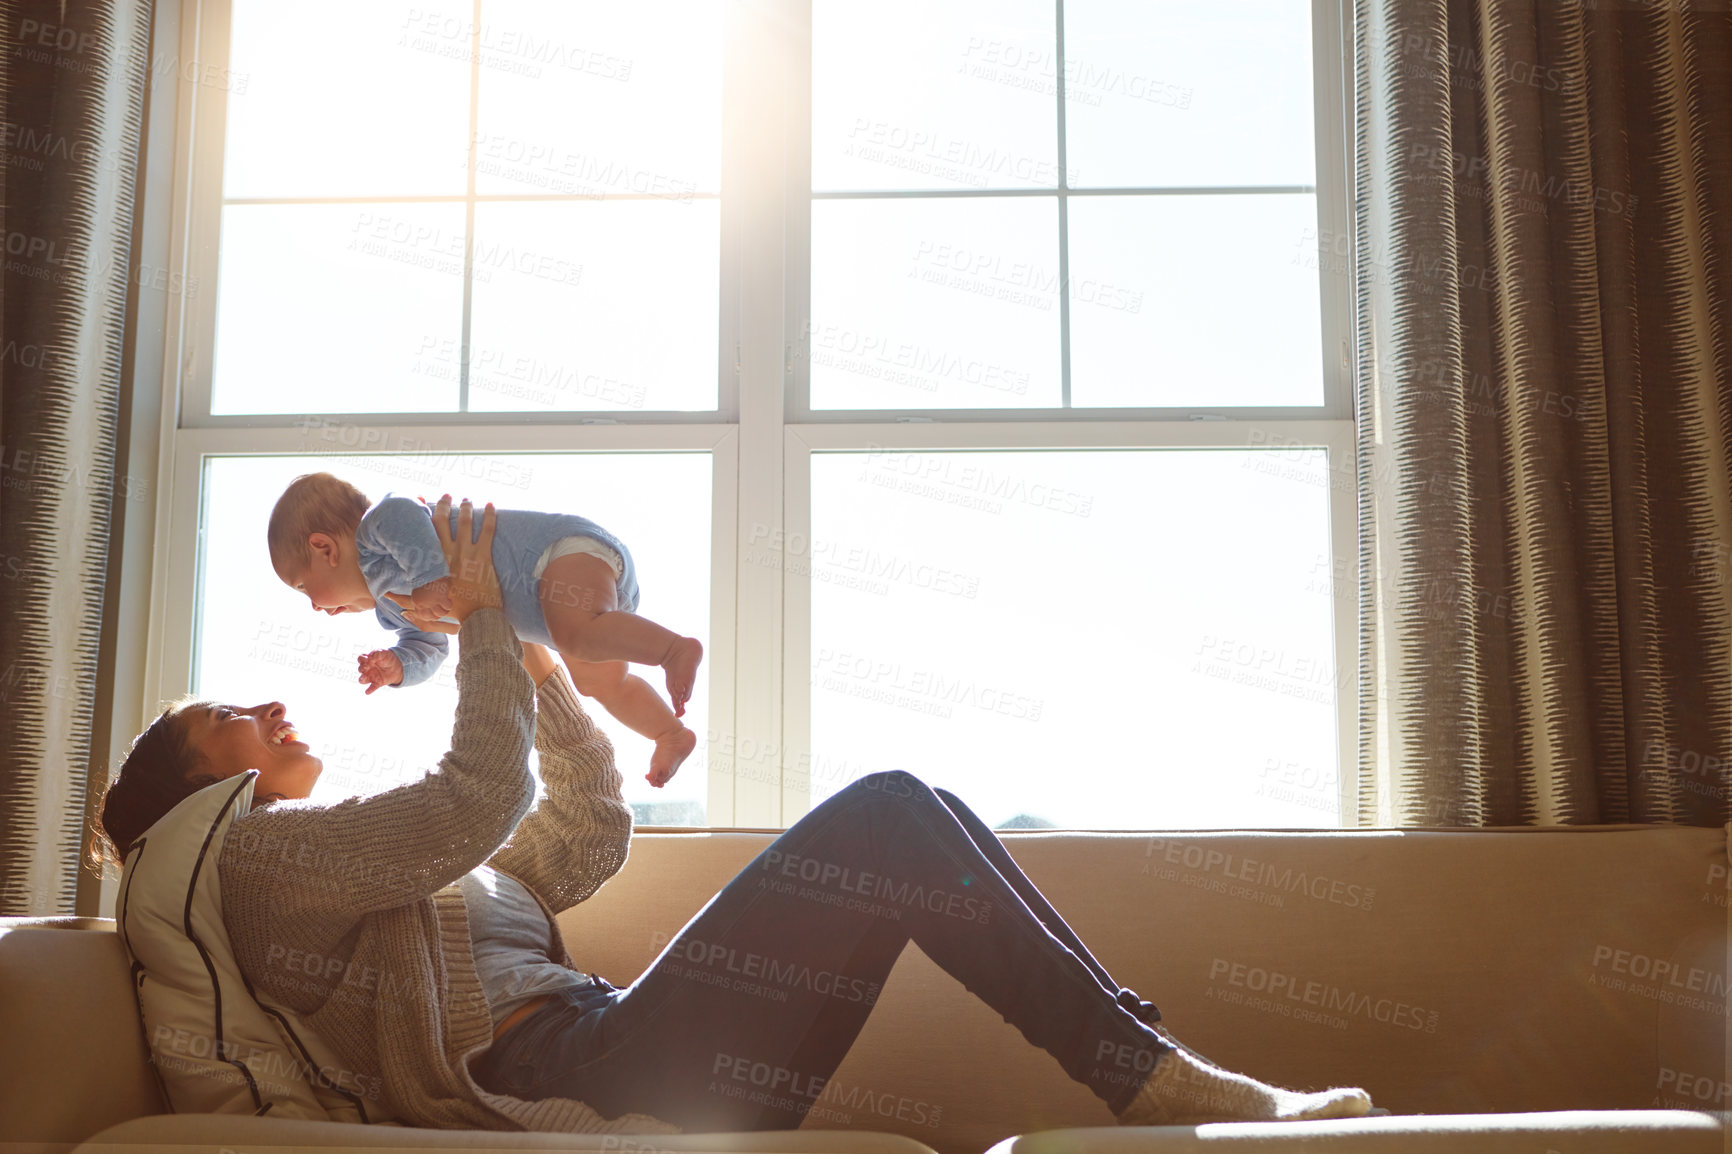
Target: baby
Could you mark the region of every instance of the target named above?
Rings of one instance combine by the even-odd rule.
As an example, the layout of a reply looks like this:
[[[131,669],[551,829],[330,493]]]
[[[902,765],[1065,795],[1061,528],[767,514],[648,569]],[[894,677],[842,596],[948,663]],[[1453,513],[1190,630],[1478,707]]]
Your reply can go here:
[[[576,690],[600,703],[613,717],[656,743],[647,780],[662,787],[696,746],[696,735],[680,722],[704,652],[701,644],[636,614],[639,597],[634,564],[625,544],[593,522],[573,514],[498,510],[492,553],[506,615],[521,639],[552,646],[561,653]],[[449,649],[445,634],[425,629],[449,610],[450,575],[426,504],[390,493],[375,504],[350,483],[323,472],[296,477],[278,500],[269,519],[268,540],[273,569],[282,580],[327,614],[374,610],[380,623],[398,632],[399,645],[362,654],[357,665],[368,695],[383,686],[414,686],[433,675]],[[627,670],[628,661],[663,668],[672,709],[649,684]]]

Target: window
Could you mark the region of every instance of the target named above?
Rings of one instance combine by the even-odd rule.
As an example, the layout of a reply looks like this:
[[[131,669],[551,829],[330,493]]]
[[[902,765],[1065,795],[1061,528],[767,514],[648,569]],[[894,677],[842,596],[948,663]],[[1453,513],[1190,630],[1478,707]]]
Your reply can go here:
[[[935,5],[909,0],[868,5],[817,0],[812,5],[810,395],[812,410],[1320,406],[1323,401],[1318,280],[1314,263],[1294,259],[1317,224],[1309,4],[1299,0],[1235,0],[1209,5],[1141,0],[972,0]]]
[[[1069,828],[1102,825],[1121,810],[1141,825],[1219,825],[1228,808],[1240,826],[1310,824],[1335,814],[1333,679],[1329,576],[1316,570],[1315,549],[1328,538],[1327,469],[1318,450],[1294,454],[1278,469],[1268,453],[1243,450],[1101,450],[828,453],[812,456],[812,603],[811,704],[813,797],[827,796],[867,767],[895,764],[960,794],[993,825],[1021,817]]]
[[[707,0],[642,6],[491,0],[486,6],[404,7],[232,0],[228,68],[248,79],[247,92],[227,99],[210,413],[447,413],[585,410],[715,410],[719,288],[720,6]],[[335,83],[310,83],[315,60]]]
[[[646,615],[706,639],[707,665],[690,713],[701,747],[664,792],[640,780],[648,745],[605,716],[641,823],[781,826],[864,771],[905,767],[965,794],[995,823],[1089,827],[1337,825],[1350,798],[1352,505],[1346,285],[1315,253],[1346,231],[1342,11],[1335,0],[1224,0],[1216,5],[1080,0],[580,2],[493,0],[409,6],[186,0],[164,21],[223,84],[188,85],[177,125],[178,227],[171,245],[204,292],[171,302],[163,379],[181,403],[165,421],[172,497],[162,503],[146,708],[179,691],[284,699],[327,764],[328,791],[368,789],[417,776],[442,751],[444,731],[413,719],[450,713],[449,684],[362,697],[352,659],[385,636],[369,621],[317,617],[269,572],[262,523],[286,479],[315,467],[341,472],[370,493],[457,494],[594,516],[638,555]]]
[[[418,776],[443,752],[449,729],[424,720],[452,712],[454,664],[415,689],[364,696],[354,666],[358,654],[393,643],[369,615],[327,619],[276,580],[263,547],[263,523],[286,482],[303,471],[334,470],[377,496],[457,493],[503,506],[582,511],[627,539],[640,566],[644,613],[709,641],[712,661],[728,659],[731,622],[711,575],[732,547],[715,541],[717,494],[733,484],[735,377],[720,372],[724,293],[721,205],[722,6],[702,0],[649,7],[497,0],[481,4],[402,6],[215,0],[182,5],[181,30],[231,81],[221,89],[195,87],[180,165],[189,185],[189,261],[211,291],[186,301],[184,343],[174,364],[183,403],[173,437],[175,478],[170,538],[180,547],[163,574],[164,641],[150,700],[186,689],[242,700],[282,698],[327,766],[316,797],[381,788]],[[694,762],[663,791],[644,783],[650,743],[605,715],[640,822],[686,824],[732,820],[731,782]],[[687,723],[707,735],[719,696],[709,691],[688,709]]]
[[[1081,826],[1334,826],[1342,821],[1352,718],[1351,625],[1351,425],[1345,384],[1345,285],[1315,259],[1319,237],[1345,235],[1339,9],[1301,1],[987,0],[941,4],[812,0],[806,127],[789,135],[809,145],[809,183],[791,194],[810,227],[791,231],[794,347],[790,474],[809,485],[785,530],[796,553],[787,619],[811,630],[788,647],[809,657],[809,676],[789,693],[790,747],[809,752],[802,784],[818,799],[866,769],[896,764],[961,792],[995,824]]]

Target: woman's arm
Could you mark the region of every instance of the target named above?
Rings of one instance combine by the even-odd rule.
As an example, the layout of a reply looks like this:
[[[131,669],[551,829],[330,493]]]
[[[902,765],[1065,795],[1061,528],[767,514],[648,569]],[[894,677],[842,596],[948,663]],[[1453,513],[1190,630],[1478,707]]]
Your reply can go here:
[[[494,856],[493,863],[531,887],[556,913],[585,900],[624,865],[629,848],[633,817],[622,796],[623,778],[615,766],[611,742],[583,709],[566,674],[541,647],[525,645],[525,663],[538,683],[535,745],[547,796],[522,820],[508,844]]]
[[[290,801],[254,811],[236,821],[220,853],[226,920],[317,917],[326,933],[339,932],[362,916],[425,898],[489,859],[533,804],[534,788],[526,763],[535,728],[531,682],[519,662],[519,642],[498,605],[498,586],[488,559],[483,574],[472,564],[467,571],[474,579],[456,583],[452,616],[459,619],[458,702],[449,751],[424,779],[383,793],[330,805]],[[469,548],[467,506],[456,552],[478,550],[487,559],[491,517],[484,520],[483,541]]]
[[[522,642],[522,663],[538,689],[560,666],[547,647],[531,642]]]

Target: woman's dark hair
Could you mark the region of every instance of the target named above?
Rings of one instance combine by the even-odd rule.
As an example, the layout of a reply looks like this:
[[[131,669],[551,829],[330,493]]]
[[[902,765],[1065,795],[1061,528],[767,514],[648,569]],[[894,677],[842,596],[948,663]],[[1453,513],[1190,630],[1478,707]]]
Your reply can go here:
[[[196,778],[206,762],[191,741],[191,720],[207,702],[188,700],[171,705],[135,738],[117,774],[112,776],[98,801],[94,828],[87,856],[90,867],[98,873],[106,873],[109,866],[120,868],[137,838],[178,803],[210,783]]]

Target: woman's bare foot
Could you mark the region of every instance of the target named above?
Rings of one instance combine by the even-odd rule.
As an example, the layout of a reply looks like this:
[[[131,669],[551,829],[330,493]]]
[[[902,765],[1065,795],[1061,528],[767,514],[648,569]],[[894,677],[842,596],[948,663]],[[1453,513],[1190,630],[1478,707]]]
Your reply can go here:
[[[1175,1049],[1160,1059],[1134,1099],[1117,1116],[1118,1124],[1139,1126],[1186,1125],[1234,1121],[1284,1121],[1360,1117],[1371,1111],[1370,1096],[1359,1088],[1337,1088],[1311,1093],[1285,1090],[1202,1062],[1183,1049]]]
[[[665,786],[683,762],[695,750],[696,736],[694,732],[681,724],[657,737],[652,757],[651,768],[645,779],[658,788]]]
[[[675,715],[683,716],[686,703],[692,695],[697,670],[703,657],[703,645],[695,638],[681,637],[672,644],[662,664],[665,673],[667,690]]]

